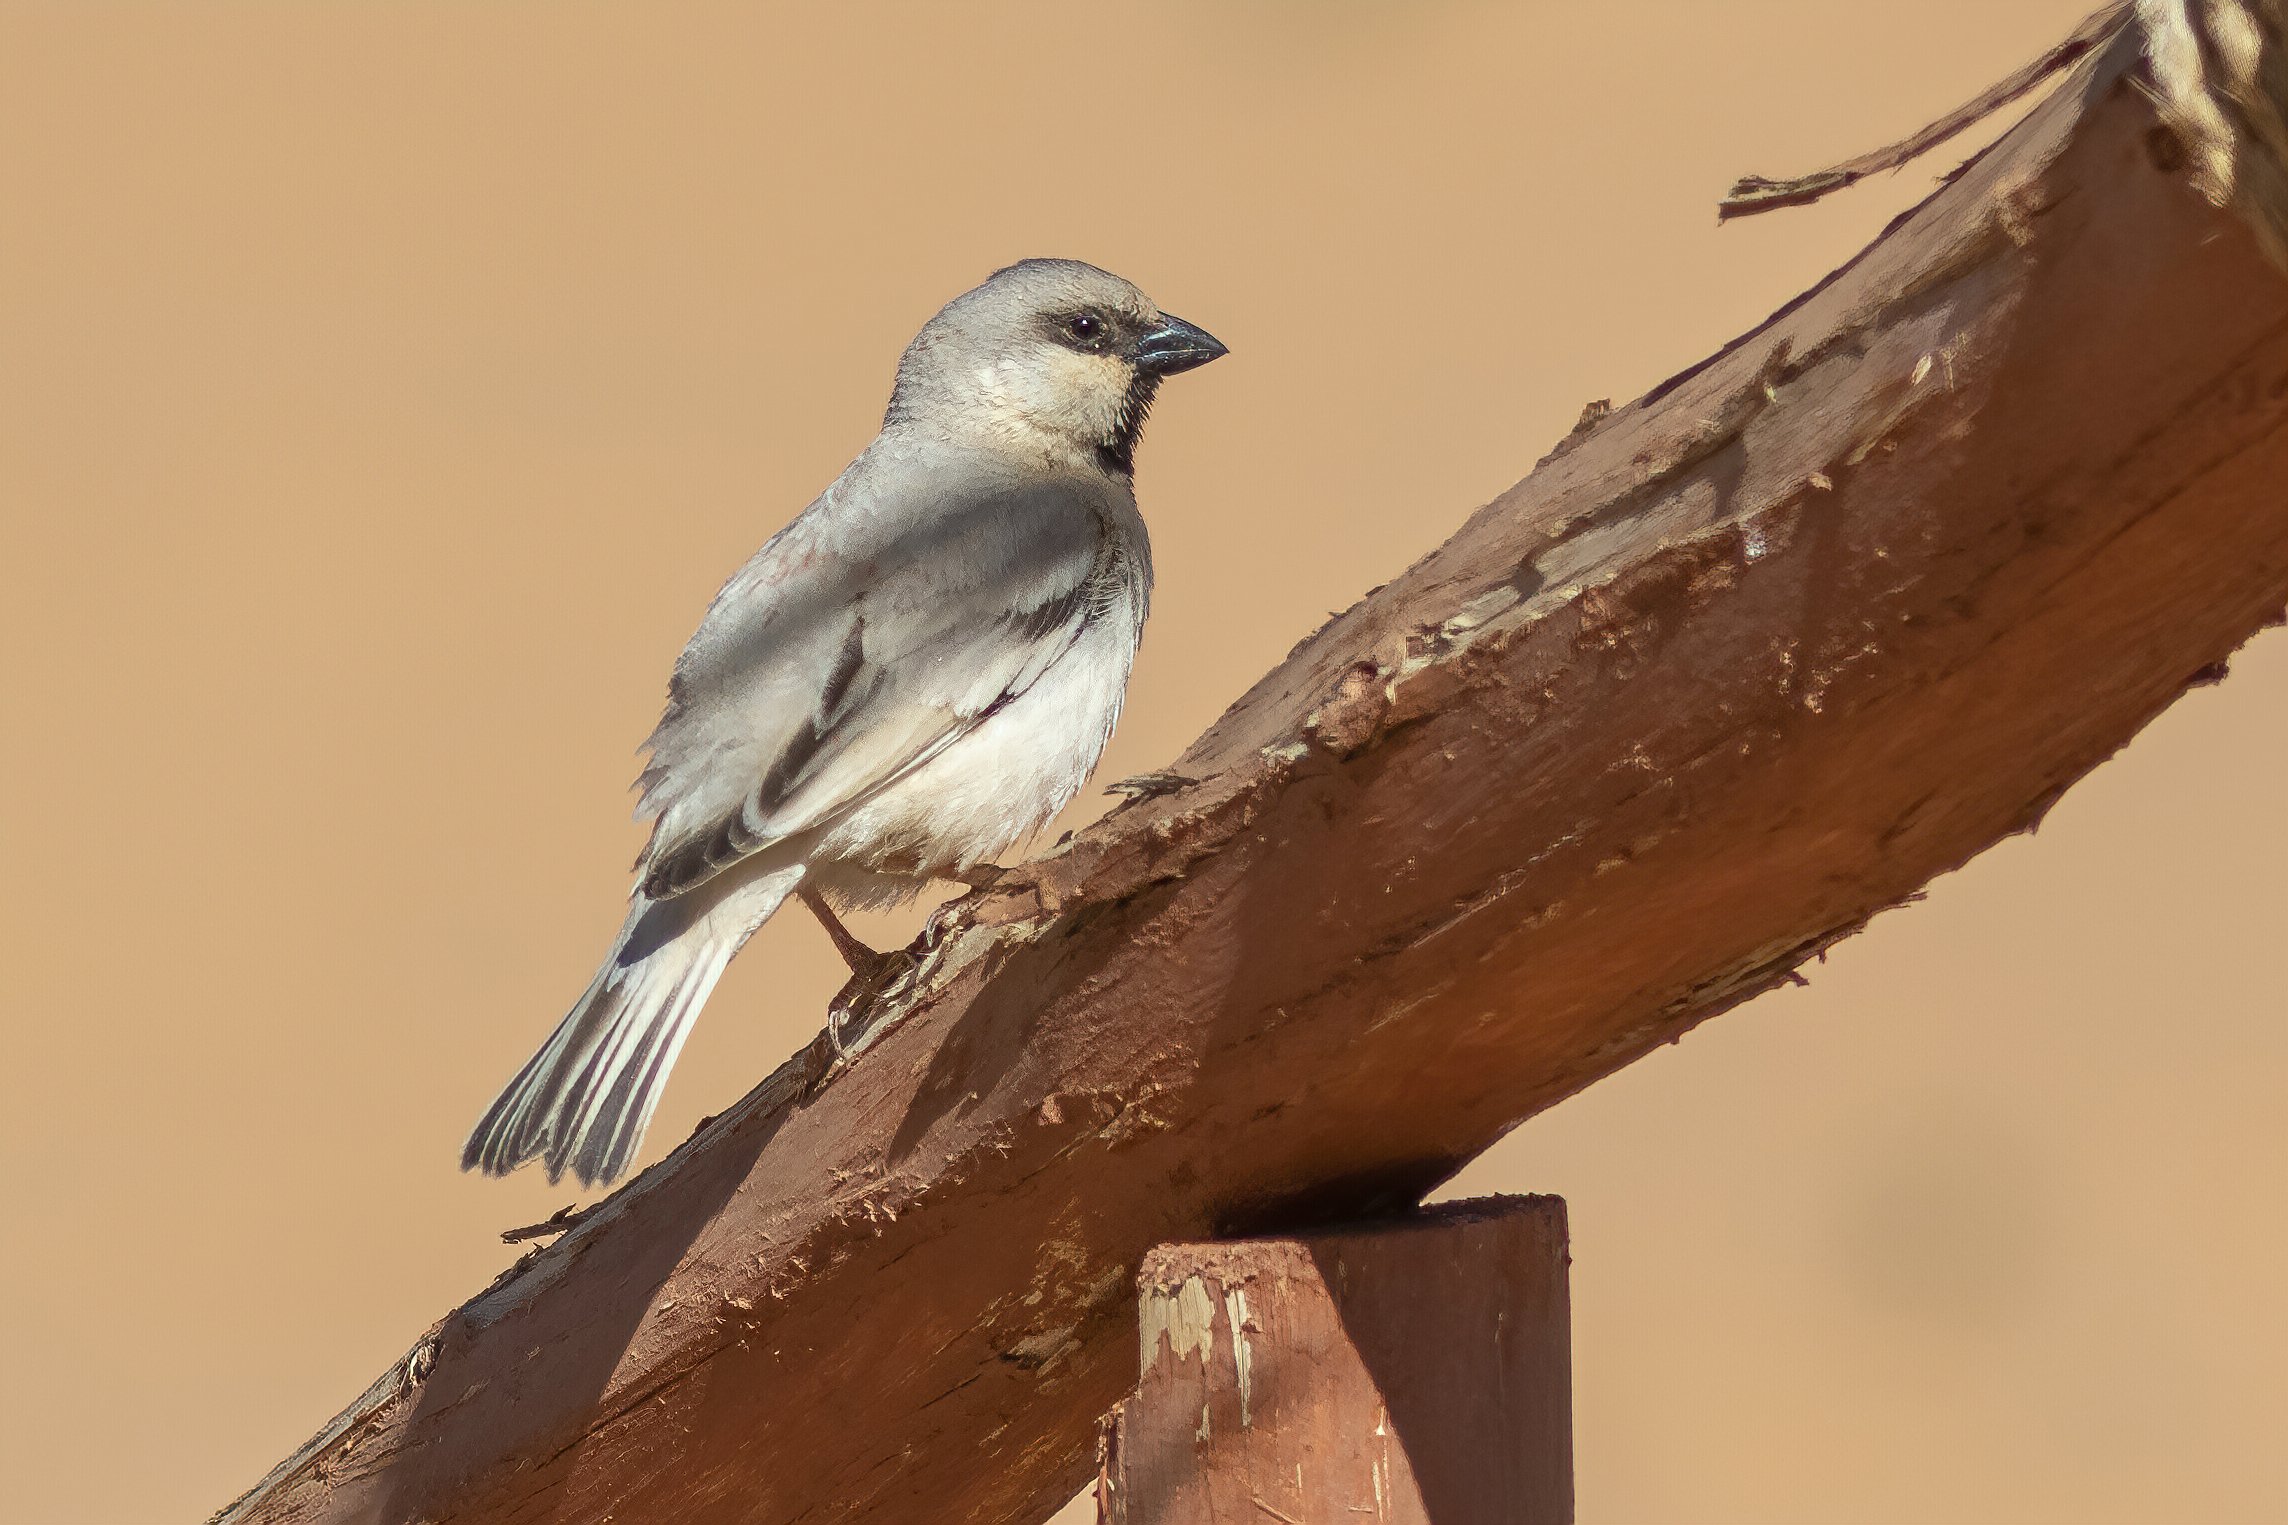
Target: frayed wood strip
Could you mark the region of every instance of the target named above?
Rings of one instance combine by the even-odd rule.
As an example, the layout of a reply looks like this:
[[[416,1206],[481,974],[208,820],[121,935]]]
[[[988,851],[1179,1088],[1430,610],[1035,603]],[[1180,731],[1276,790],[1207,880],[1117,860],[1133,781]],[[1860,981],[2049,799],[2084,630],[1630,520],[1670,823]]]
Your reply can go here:
[[[1900,168],[2031,92],[2046,80],[2111,40],[2132,14],[2128,3],[2116,3],[2090,15],[2070,37],[1961,107],[1898,142],[1832,167],[1783,181],[1753,175],[1741,177],[1718,205],[1719,222],[1793,206],[1807,205],[1876,173]]]

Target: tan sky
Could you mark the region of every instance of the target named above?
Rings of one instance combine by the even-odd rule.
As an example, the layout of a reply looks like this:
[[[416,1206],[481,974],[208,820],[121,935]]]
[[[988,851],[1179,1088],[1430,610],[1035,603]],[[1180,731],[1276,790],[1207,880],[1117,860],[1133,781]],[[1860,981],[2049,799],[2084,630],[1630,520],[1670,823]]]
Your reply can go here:
[[[1919,5],[1220,0],[1150,6],[0,3],[0,923],[8,927],[0,1145],[12,1167],[0,1267],[0,1521],[68,1525],[201,1519],[293,1446],[513,1255],[493,1235],[570,1199],[535,1176],[481,1182],[455,1170],[464,1129],[582,985],[617,919],[636,834],[625,789],[675,651],[719,580],[822,485],[874,428],[898,347],[941,301],[1016,256],[1070,254],[1114,267],[1232,344],[1233,358],[1169,390],[1141,458],[1161,590],[1107,778],[1162,764],[1302,633],[1413,558],[1525,470],[1592,397],[1630,397],[1739,332],[1844,258],[1955,160],[1942,156],[1824,206],[1717,230],[1712,199],[1738,172],[1803,170],[1907,132],[2061,37],[2093,0],[1935,0]],[[2288,636],[2274,631],[2018,838],[1841,949],[1810,983],[1738,1011],[1513,1134],[1460,1187],[1562,1191],[1574,1212],[1581,1520],[1587,1525],[2288,1520],[2288,1305],[2279,1297],[2288,1195],[2288,1010],[2279,951],[2288,908]],[[741,958],[684,1056],[651,1139],[655,1157],[809,1036],[838,972],[816,928],[790,916]]]

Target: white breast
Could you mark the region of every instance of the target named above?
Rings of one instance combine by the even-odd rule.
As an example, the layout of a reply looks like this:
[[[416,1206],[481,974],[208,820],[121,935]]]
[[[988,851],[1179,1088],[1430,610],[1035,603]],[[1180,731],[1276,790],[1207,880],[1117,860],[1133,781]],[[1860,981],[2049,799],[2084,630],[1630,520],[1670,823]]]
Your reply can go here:
[[[855,904],[897,899],[913,887],[912,881],[996,858],[1038,830],[1074,797],[1099,759],[1121,711],[1149,594],[1149,551],[1136,520],[1123,559],[1128,573],[1068,651],[1032,685],[914,772],[838,820],[810,856],[824,884]],[[907,885],[868,882],[878,874],[907,879]]]

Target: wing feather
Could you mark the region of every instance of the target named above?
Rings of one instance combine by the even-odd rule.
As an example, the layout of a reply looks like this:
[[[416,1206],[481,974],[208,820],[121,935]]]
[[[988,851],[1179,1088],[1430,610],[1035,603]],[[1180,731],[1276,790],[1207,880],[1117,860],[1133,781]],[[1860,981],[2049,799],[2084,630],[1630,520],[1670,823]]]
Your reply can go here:
[[[1131,577],[1101,499],[1069,483],[1025,485],[965,460],[872,459],[871,452],[725,586],[680,661],[640,784],[654,833],[638,865],[643,893],[658,899],[687,891],[771,843],[827,823],[923,764],[1036,682],[1117,599],[1107,596],[1107,581]]]

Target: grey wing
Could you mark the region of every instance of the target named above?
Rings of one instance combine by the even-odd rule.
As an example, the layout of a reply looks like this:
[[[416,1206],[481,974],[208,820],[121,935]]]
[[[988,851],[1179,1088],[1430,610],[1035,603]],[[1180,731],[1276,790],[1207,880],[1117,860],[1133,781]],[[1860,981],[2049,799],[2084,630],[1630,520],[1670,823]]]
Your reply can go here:
[[[655,816],[653,836],[639,863],[641,892],[656,899],[683,893],[768,844],[827,823],[918,767],[1036,682],[1113,603],[1112,586],[1128,575],[1102,514],[1071,491],[1017,489],[969,494],[906,519],[903,530],[866,533],[901,516],[871,514],[854,524],[808,514],[775,540],[722,593],[678,667],[666,715],[651,739],[642,810]]]

